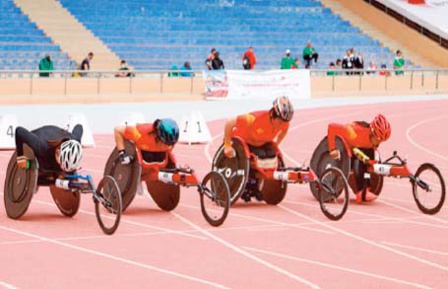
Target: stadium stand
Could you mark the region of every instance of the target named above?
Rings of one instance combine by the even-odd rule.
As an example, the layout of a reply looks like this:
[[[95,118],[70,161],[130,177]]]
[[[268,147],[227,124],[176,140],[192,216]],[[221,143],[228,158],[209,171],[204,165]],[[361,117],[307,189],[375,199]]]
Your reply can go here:
[[[36,24],[30,21],[26,15],[22,14],[21,10],[15,6],[13,0],[2,0],[0,3],[0,70],[37,70],[39,61],[46,53],[50,53],[53,61],[55,70],[67,70],[73,68],[73,64],[69,59],[67,54],[62,52],[59,46],[52,43],[51,39],[45,36],[43,32],[37,28]]]
[[[84,0],[75,1],[61,0],[61,4],[120,57],[137,69],[169,69],[173,64],[179,65],[188,60],[194,69],[204,69],[204,60],[212,47],[216,48],[225,62],[227,68],[242,69],[241,56],[248,46],[254,46],[258,60],[257,69],[268,69],[279,68],[280,60],[286,49],[291,49],[293,57],[298,57],[303,65],[301,54],[306,42],[311,41],[320,55],[319,62],[311,68],[326,68],[330,62],[343,57],[347,49],[352,48],[363,53],[366,65],[372,59],[378,64],[385,63],[390,67],[393,61],[394,55],[387,47],[381,47],[379,42],[360,32],[358,28],[354,27],[327,8],[323,8],[320,1],[308,0],[245,0],[239,1],[229,0],[189,1],[173,0],[162,2],[155,0],[142,1],[138,0],[123,1],[101,0],[94,1]]]

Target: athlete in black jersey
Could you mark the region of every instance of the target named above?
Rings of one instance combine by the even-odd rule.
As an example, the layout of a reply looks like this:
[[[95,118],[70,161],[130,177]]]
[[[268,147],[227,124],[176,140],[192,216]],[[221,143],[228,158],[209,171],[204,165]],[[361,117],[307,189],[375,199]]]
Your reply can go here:
[[[79,124],[74,127],[72,133],[56,126],[49,125],[30,131],[20,126],[16,128],[15,137],[17,153],[17,164],[19,168],[28,168],[28,159],[23,154],[23,145],[26,144],[32,149],[39,163],[39,168],[48,171],[61,172],[59,171],[72,172],[79,168],[82,157],[82,147],[80,143],[83,132],[83,127]]]

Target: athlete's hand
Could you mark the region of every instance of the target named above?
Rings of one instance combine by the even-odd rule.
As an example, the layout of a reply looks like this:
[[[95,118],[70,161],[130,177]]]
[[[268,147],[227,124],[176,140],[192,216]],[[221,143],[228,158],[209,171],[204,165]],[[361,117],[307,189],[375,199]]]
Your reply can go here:
[[[232,146],[228,147],[226,146],[224,149],[224,153],[226,157],[231,158],[235,157],[236,155],[235,151]]]
[[[331,150],[329,154],[331,158],[332,157],[334,159],[340,159],[340,151],[337,149],[333,149],[335,150]]]
[[[25,156],[20,156],[18,157],[17,158],[17,166],[22,169],[28,169],[28,165],[29,165],[28,161],[29,161],[27,157]]]
[[[132,161],[132,157],[129,155],[123,150],[119,151],[119,152],[121,164],[126,165],[131,163]]]

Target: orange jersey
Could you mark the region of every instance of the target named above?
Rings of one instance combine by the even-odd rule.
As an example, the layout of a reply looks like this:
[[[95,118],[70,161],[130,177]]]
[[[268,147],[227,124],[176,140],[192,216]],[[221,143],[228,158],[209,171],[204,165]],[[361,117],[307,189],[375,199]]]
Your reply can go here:
[[[367,123],[357,122],[354,122],[344,125],[332,123],[328,125],[328,145],[330,151],[336,149],[335,140],[336,135],[338,135],[345,140],[350,149],[354,147],[363,148],[374,148],[374,147],[370,139],[371,128]]]
[[[124,136],[125,139],[129,140],[134,142],[138,149],[143,151],[156,152],[166,152],[170,150],[170,146],[167,145],[160,141],[156,141],[156,133],[153,128],[153,123],[147,123],[145,124],[138,124],[135,126],[126,126]]]
[[[261,146],[268,142],[273,141],[279,133],[279,132],[288,130],[289,126],[289,122],[281,122],[277,125],[272,121],[270,116],[269,111],[257,111],[247,114],[238,116],[237,118],[235,130],[232,132],[232,136],[236,136],[240,137],[247,143],[253,146]]]

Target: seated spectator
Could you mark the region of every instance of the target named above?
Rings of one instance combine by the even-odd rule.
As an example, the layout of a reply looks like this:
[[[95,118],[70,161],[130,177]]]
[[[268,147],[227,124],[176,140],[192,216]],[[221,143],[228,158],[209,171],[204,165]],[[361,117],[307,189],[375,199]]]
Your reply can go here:
[[[89,52],[88,56],[83,60],[81,64],[80,69],[81,70],[85,71],[90,70],[90,62],[92,61],[94,54],[91,52]],[[81,73],[81,76],[85,76],[88,74],[86,73]]]
[[[221,70],[225,69],[224,63],[220,57],[220,56],[219,52],[216,51],[214,55],[214,59],[211,61],[212,65],[212,69],[215,70]]]
[[[330,70],[327,71],[326,75],[329,76],[333,76],[337,75],[337,72],[333,69],[335,69],[335,65],[332,61],[329,66],[330,66]]]
[[[243,55],[242,62],[243,60],[243,67],[245,70],[249,70],[254,69],[256,62],[256,58],[255,54],[253,50],[253,47],[249,47],[248,49]]]
[[[121,60],[120,67],[118,70],[121,71],[114,76],[119,77],[129,77],[133,75],[129,72],[129,67],[128,67],[126,62],[125,60]]]
[[[298,64],[296,62],[290,55],[291,52],[288,48],[285,53],[286,53],[285,58],[284,56],[281,60],[281,69],[291,69],[292,67],[297,68],[298,68]]]
[[[312,60],[314,59],[314,62],[317,63],[318,58],[318,54],[314,47],[312,46],[311,42],[308,42],[306,47],[304,48],[303,53],[303,58],[305,61],[305,68],[310,68]]]
[[[291,66],[291,69],[298,69],[298,68],[300,64],[300,62],[298,58],[295,58],[294,60],[295,64],[294,66],[294,62]]]
[[[177,77],[179,76],[178,67],[177,65],[172,65],[171,70],[172,71],[168,72],[168,77]]]
[[[370,62],[368,70],[370,71],[367,71],[367,74],[375,74],[377,69],[377,66],[373,60],[371,61]]]
[[[387,67],[386,64],[382,64],[381,67],[381,72],[380,70],[379,75],[384,76],[390,76],[391,74],[391,73],[388,69],[387,71]]]
[[[404,68],[404,66],[405,62],[402,56],[402,52],[399,50],[397,50],[395,60],[394,58],[393,66],[395,71],[395,75],[402,75],[404,74],[403,70],[400,69]]]
[[[212,64],[212,62],[215,57],[216,52],[217,52],[215,48],[213,48],[212,47],[211,52],[207,58],[205,62],[206,66],[208,70],[212,70],[213,69]]]
[[[189,62],[185,62],[183,66],[180,69],[179,75],[183,77],[193,77],[195,76],[194,73],[190,72],[187,72],[192,70],[191,66]]]
[[[48,71],[53,71],[54,69],[53,62],[51,59],[50,54],[47,53],[45,57],[40,60],[39,65],[39,70],[42,71],[47,71],[39,73],[39,76],[42,77],[48,77],[50,76],[50,72]]]

